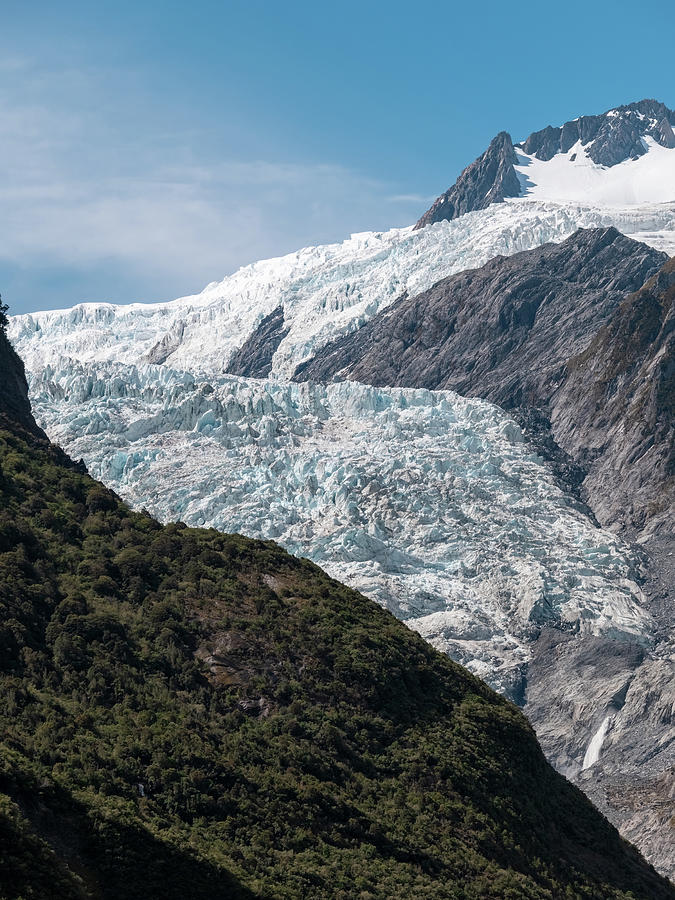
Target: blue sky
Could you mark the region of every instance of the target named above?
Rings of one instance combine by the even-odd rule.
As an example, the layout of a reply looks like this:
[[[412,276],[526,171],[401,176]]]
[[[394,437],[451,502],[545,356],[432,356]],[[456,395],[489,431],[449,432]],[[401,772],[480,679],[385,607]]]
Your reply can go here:
[[[675,79],[672,62],[675,10],[664,2],[594,4],[572,0],[559,4],[404,2],[211,2],[68,2],[0,0],[0,291],[13,312],[67,306],[83,300],[154,301],[194,292],[246,263],[311,244],[341,239],[352,232],[410,224],[502,128],[519,140],[533,130],[652,95],[675,107]]]

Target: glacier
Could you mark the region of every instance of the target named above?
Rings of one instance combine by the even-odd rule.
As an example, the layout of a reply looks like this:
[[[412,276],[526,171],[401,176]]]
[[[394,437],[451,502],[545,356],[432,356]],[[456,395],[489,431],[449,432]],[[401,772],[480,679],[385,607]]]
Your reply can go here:
[[[638,581],[639,560],[613,535],[592,525],[580,504],[560,489],[545,462],[532,451],[514,420],[494,404],[444,391],[375,388],[351,382],[326,385],[219,376],[203,377],[164,366],[105,363],[56,369],[48,366],[29,380],[38,423],[74,458],[83,457],[91,473],[138,507],[144,507],[163,521],[177,520],[276,541],[295,554],[310,558],[335,577],[374,598],[434,644],[506,694],[518,698],[533,636],[542,625],[647,644],[652,640],[653,622],[644,608]]]
[[[356,234],[342,243],[305,248],[281,258],[266,260],[244,267],[222,281],[208,285],[200,294],[165,303],[120,305],[87,302],[68,309],[22,315],[11,319],[9,335],[29,370],[36,371],[46,364],[76,362],[154,362],[193,372],[225,373],[229,360],[270,312],[282,306],[287,333],[274,354],[271,375],[287,379],[325,344],[356,329],[404,293],[415,295],[449,274],[481,265],[496,255],[508,255],[552,241],[561,241],[579,228],[612,226],[669,254],[675,254],[675,202],[609,207],[523,198],[509,201],[416,231],[411,228]]]

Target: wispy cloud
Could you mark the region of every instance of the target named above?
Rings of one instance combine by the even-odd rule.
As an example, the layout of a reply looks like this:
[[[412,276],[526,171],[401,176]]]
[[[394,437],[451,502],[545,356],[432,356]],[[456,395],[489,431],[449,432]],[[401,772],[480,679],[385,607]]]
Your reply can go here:
[[[263,159],[213,158],[201,153],[195,134],[167,134],[140,127],[135,131],[115,126],[115,110],[96,108],[96,73],[68,72],[46,73],[24,60],[17,59],[3,63],[0,91],[0,265],[64,270],[111,273],[111,289],[117,280],[138,285],[137,292],[127,300],[177,296],[188,288],[195,289],[252,260],[282,253],[310,243],[339,239],[354,231],[405,224],[414,219],[428,199],[392,192],[391,186],[336,165],[303,161],[294,163]],[[49,304],[77,302],[82,297],[52,296]]]
[[[388,197],[387,199],[390,203],[398,205],[409,204],[413,206],[426,206],[433,202],[437,197],[434,195],[424,195],[412,193],[406,193],[402,194],[396,194]]]

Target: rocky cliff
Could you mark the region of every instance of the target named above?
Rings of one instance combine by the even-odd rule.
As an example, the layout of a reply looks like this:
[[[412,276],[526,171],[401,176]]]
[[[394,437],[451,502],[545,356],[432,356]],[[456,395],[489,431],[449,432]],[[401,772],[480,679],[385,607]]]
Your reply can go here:
[[[414,227],[418,229],[436,222],[455,219],[467,212],[484,209],[493,203],[502,201],[507,197],[519,197],[521,188],[514,166],[517,161],[510,135],[501,131],[493,140],[487,150],[474,162],[463,171],[454,185],[437,199],[429,210],[420,218]]]
[[[6,338],[3,326],[0,330],[0,419],[11,422],[20,426],[35,435],[46,437],[33,418],[28,393],[28,388],[23,363]]]
[[[270,374],[272,367],[274,355],[282,341],[289,331],[284,325],[285,316],[283,306],[280,305],[269,314],[263,318],[259,325],[238,351],[236,351],[227,363],[226,370],[230,374],[250,377],[263,378]]]
[[[671,259],[638,291],[628,296],[582,352],[572,356],[567,363],[564,377],[551,399],[552,425],[558,441],[588,467],[586,488],[601,519],[647,537],[673,528],[673,512],[675,501],[675,274],[675,260]]]

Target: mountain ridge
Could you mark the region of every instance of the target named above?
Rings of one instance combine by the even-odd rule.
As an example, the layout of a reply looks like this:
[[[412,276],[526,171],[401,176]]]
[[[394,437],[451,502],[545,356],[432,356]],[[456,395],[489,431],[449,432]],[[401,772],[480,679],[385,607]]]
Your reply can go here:
[[[493,204],[528,194],[530,185],[526,170],[522,173],[519,166],[528,164],[527,156],[546,164],[558,155],[570,154],[570,163],[578,162],[577,157],[583,154],[589,163],[601,168],[611,168],[629,160],[636,160],[648,153],[647,137],[664,149],[675,149],[675,112],[656,100],[643,100],[611,109],[600,115],[579,117],[558,127],[549,126],[531,134],[524,141],[514,144],[509,133],[502,130],[493,140],[486,151],[462,172],[453,186],[440,196],[415,224],[415,229],[421,229],[431,224],[460,217],[468,212],[484,209]],[[675,158],[668,165],[671,176],[670,191],[675,190]]]

